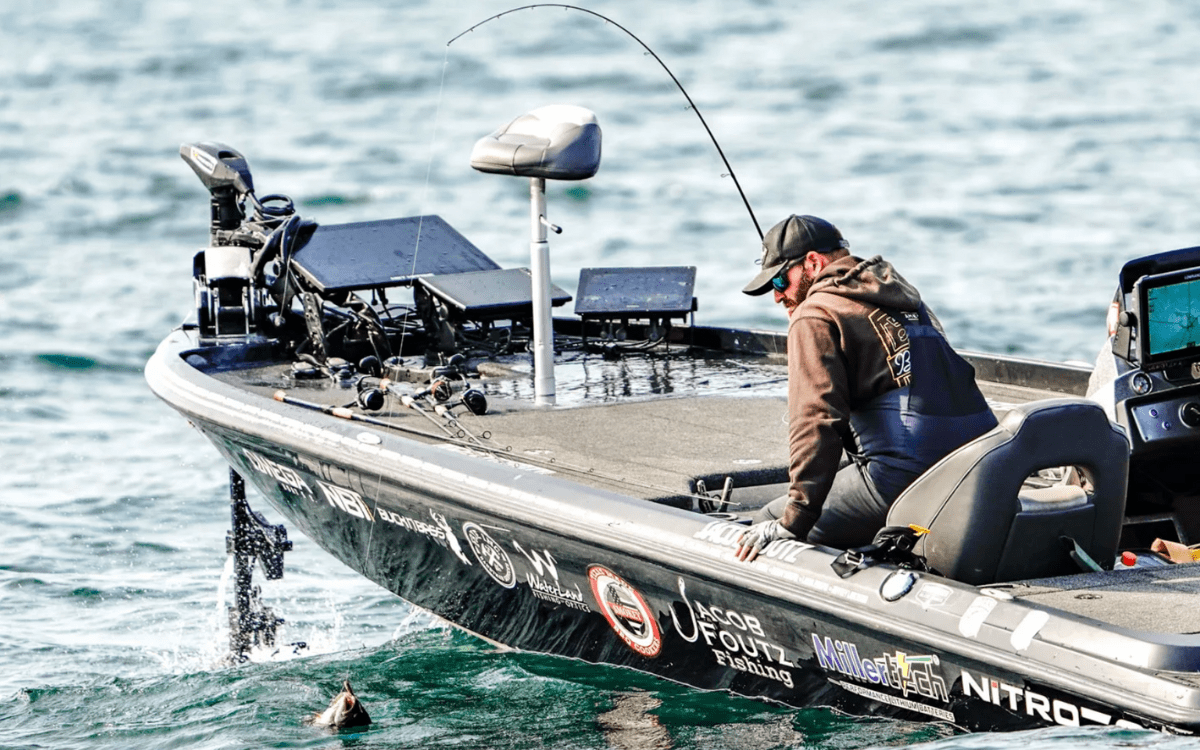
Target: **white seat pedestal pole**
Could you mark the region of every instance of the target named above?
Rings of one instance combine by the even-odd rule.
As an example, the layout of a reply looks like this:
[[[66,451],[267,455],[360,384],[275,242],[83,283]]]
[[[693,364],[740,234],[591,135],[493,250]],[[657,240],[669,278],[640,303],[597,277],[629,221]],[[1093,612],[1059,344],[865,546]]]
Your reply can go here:
[[[532,291],[535,398],[536,405],[552,406],[556,402],[554,367],[554,349],[551,310],[551,291],[549,249],[547,239],[547,228],[544,178],[533,177],[531,181],[531,271]]]

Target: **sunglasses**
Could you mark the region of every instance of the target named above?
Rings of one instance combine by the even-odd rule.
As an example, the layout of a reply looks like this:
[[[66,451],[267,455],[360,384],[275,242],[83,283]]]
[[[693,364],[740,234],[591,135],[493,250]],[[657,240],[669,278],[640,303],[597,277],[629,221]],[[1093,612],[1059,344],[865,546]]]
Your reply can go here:
[[[777,274],[771,279],[771,283],[774,290],[781,293],[785,291],[790,284],[787,276],[791,268],[797,265],[793,262],[784,265]]]

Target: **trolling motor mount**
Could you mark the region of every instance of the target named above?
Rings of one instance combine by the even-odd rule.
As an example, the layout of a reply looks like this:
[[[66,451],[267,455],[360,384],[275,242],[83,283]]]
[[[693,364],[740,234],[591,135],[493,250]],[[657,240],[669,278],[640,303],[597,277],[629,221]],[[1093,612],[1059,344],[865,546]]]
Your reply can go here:
[[[233,660],[240,663],[247,660],[250,649],[256,646],[275,647],[277,626],[285,622],[260,600],[261,589],[252,582],[255,560],[261,562],[264,575],[269,580],[279,580],[284,574],[283,554],[293,549],[284,526],[269,524],[261,514],[252,510],[246,500],[244,479],[231,467],[230,474],[230,488],[232,528],[226,539],[227,552],[234,557],[234,600],[228,611],[230,632],[230,653]]]

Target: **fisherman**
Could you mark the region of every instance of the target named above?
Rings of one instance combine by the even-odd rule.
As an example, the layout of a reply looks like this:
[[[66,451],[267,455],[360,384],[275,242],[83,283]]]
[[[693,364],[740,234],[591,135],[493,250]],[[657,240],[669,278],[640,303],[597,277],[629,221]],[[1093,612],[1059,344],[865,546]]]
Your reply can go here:
[[[884,524],[890,505],[915,478],[952,450],[998,424],[975,383],[973,367],[950,348],[935,317],[922,302],[918,291],[878,255],[867,261],[849,254],[849,244],[834,225],[818,217],[793,215],[773,226],[764,238],[760,272],[742,291],[753,296],[771,291],[787,312],[789,487],[787,494],[766,505],[739,539],[738,559],[751,561],[772,541],[791,538],[843,549],[869,544]]]

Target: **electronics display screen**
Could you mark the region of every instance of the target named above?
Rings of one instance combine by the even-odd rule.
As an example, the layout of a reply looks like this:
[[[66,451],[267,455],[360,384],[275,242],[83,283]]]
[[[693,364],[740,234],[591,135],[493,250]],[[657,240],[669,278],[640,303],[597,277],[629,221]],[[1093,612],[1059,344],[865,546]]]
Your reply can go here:
[[[429,215],[383,220],[319,226],[305,245],[295,252],[292,265],[321,293],[328,293],[407,285],[420,275],[449,274],[498,269],[498,265],[438,215]]]
[[[583,317],[634,317],[652,315],[682,317],[694,310],[694,292],[696,268],[689,266],[676,267],[582,268],[578,285],[575,313]]]
[[[1144,277],[1135,284],[1140,311],[1138,331],[1140,359],[1143,367],[1165,366],[1177,362],[1200,358],[1200,269],[1191,268],[1181,271]]]
[[[465,318],[474,320],[519,319],[532,317],[533,312],[531,271],[526,268],[514,268],[429,276],[416,279],[416,283],[429,290]],[[557,307],[571,300],[570,293],[551,283],[551,305]]]

